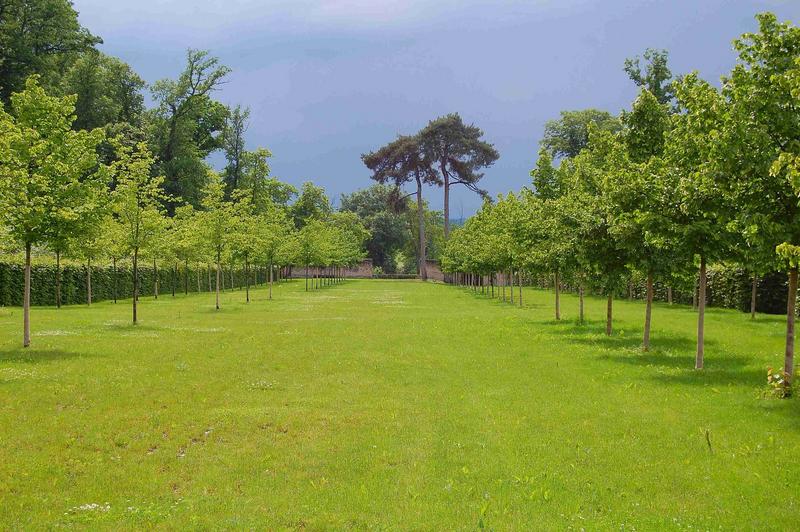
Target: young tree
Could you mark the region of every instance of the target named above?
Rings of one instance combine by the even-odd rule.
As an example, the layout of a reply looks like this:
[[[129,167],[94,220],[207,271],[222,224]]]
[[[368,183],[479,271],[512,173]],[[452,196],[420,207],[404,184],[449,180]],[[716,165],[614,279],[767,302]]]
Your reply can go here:
[[[450,211],[449,204],[450,186],[461,184],[485,198],[488,193],[478,187],[478,183],[483,177],[482,169],[490,166],[500,157],[493,145],[483,140],[483,131],[475,125],[465,125],[458,113],[454,113],[432,120],[419,134],[421,146],[426,155],[425,159],[437,168],[440,174],[444,195],[444,236],[445,240],[449,237]]]
[[[164,177],[151,174],[155,159],[143,142],[134,148],[116,142],[117,160],[112,163],[111,170],[117,184],[112,194],[112,209],[124,233],[125,253],[131,256],[133,269],[132,320],[135,326],[138,322],[137,307],[140,287],[138,265],[141,250],[147,247],[163,226],[162,201],[167,199],[161,188]]]
[[[201,226],[204,232],[204,240],[213,253],[216,266],[216,282],[215,305],[218,311],[220,307],[220,290],[222,270],[222,260],[223,254],[228,248],[229,243],[228,239],[230,231],[238,224],[238,218],[233,204],[224,200],[224,186],[217,174],[209,170],[209,182],[204,189],[202,204],[203,210],[200,214]]]
[[[275,266],[279,264],[282,258],[287,258],[284,252],[291,239],[294,228],[292,221],[284,209],[274,207],[260,214],[259,213],[256,223],[256,230],[259,235],[260,246],[256,251],[267,265],[268,269],[269,299],[272,299],[274,275]]]
[[[30,346],[30,314],[31,252],[34,245],[47,242],[55,227],[59,227],[63,236],[70,236],[73,228],[76,234],[82,229],[80,221],[85,217],[93,218],[95,213],[104,206],[106,175],[105,168],[98,165],[96,149],[103,139],[102,131],[75,131],[71,129],[73,119],[75,97],[60,98],[48,96],[39,84],[35,76],[26,81],[25,91],[11,95],[10,114],[0,108],[0,210],[1,222],[11,237],[25,249],[25,275],[23,305],[23,346]],[[64,224],[70,225],[70,230],[63,229]]]
[[[753,215],[767,242],[776,238],[785,242],[777,249],[788,270],[789,283],[784,371],[788,391],[794,378],[795,308],[797,293],[800,234],[800,211],[797,193],[800,189],[800,123],[797,119],[800,106],[800,29],[787,22],[781,22],[771,13],[758,14],[759,32],[745,34],[733,44],[739,55],[738,63],[723,87],[723,93],[730,102],[731,112],[728,130],[736,131],[734,137],[739,142],[731,142],[732,148],[723,159],[734,160],[739,168],[739,193],[743,189],[752,191],[746,198],[750,200],[742,205],[745,211]],[[749,164],[741,168],[742,159]]]

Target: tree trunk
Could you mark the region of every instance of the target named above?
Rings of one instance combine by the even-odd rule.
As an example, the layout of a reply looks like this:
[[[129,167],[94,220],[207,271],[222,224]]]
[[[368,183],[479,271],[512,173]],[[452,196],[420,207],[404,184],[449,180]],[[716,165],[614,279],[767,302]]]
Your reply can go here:
[[[271,260],[270,259],[269,268],[269,299],[272,300],[273,278],[273,265]]]
[[[208,288],[208,292],[212,292],[212,285],[211,268],[210,264],[207,264],[207,272]]]
[[[178,273],[179,267],[179,265],[177,261],[176,261],[171,277],[172,293],[172,297],[175,297],[176,293],[176,281]]]
[[[137,323],[137,306],[139,289],[138,262],[138,247],[135,247],[133,257],[133,305],[132,309],[133,313],[133,324],[136,325]]]
[[[309,277],[309,268],[308,264],[306,264],[305,269],[305,291],[308,291]]]
[[[91,275],[92,271],[91,264],[91,259],[87,259],[87,305],[91,307],[92,301],[92,294]]]
[[[249,274],[249,266],[247,258],[245,258],[245,263],[244,261],[245,269],[245,282],[246,298],[246,302],[248,303],[250,302],[249,291],[250,286],[249,285],[250,281]]]
[[[581,279],[579,289],[579,321],[582,325],[584,322],[584,289],[583,282]]]
[[[756,306],[757,292],[758,276],[754,273],[752,278],[751,299],[751,303],[750,307],[751,313],[751,320],[755,320],[756,316]]]
[[[23,306],[23,347],[30,347],[30,316],[31,282],[31,251],[32,245],[30,242],[26,242],[25,247],[25,260],[24,283]]]
[[[510,302],[513,306],[514,302],[514,274],[513,269],[509,271],[508,276],[510,292]]]
[[[652,272],[648,272],[646,284],[646,304],[645,319],[643,341],[643,351],[649,351],[650,345],[650,339],[651,319],[653,296],[653,276]]]
[[[697,339],[697,351],[696,356],[695,369],[703,369],[704,359],[704,317],[706,302],[706,264],[705,257],[701,257],[699,279],[698,310]]]
[[[185,269],[184,274],[184,285],[185,295],[188,295],[188,285],[189,281],[188,280],[189,270],[188,259],[185,259],[184,266]]]
[[[669,305],[672,305],[673,303],[673,294],[672,287],[670,286],[668,287],[667,288],[667,301]]]
[[[157,262],[155,258],[153,260],[153,265],[154,283],[153,288],[154,286],[154,299],[158,299],[159,291],[159,273],[157,267]]]
[[[416,196],[417,196],[418,223],[419,253],[419,260],[418,269],[420,277],[423,281],[427,281],[427,270],[426,247],[424,208],[422,193],[422,183],[418,175],[416,178],[417,188]],[[445,213],[445,235],[447,231],[447,216]],[[447,190],[447,186],[445,186],[445,191]]]
[[[446,242],[449,238],[450,227],[449,212],[449,189],[450,185],[449,174],[442,163],[441,168],[444,181],[444,202],[443,206],[444,212],[444,238]]]
[[[217,252],[216,275],[215,305],[216,310],[220,310],[220,292],[221,270],[221,260],[219,251]]]
[[[786,382],[785,386],[787,391],[791,391],[791,386],[794,376],[794,336],[796,308],[796,303],[798,283],[798,267],[792,267],[789,272],[789,286],[787,300],[787,323],[784,370]]]
[[[116,258],[114,257],[112,258],[113,272],[113,300],[116,305],[117,302],[117,273]]]
[[[560,272],[556,271],[554,277],[555,301],[555,320],[561,320],[560,311],[560,278],[559,273]]]
[[[520,307],[524,306],[523,305],[522,290],[522,273],[523,272],[519,271],[517,272],[518,282],[519,293],[518,302]]]
[[[613,294],[608,294],[607,299],[607,311],[606,330],[605,332],[607,336],[611,336],[612,334],[613,307]]]
[[[60,255],[60,251],[56,250],[56,304],[57,308],[61,309],[61,278]]]
[[[201,293],[201,276],[199,264],[196,271],[196,272],[197,294]]]

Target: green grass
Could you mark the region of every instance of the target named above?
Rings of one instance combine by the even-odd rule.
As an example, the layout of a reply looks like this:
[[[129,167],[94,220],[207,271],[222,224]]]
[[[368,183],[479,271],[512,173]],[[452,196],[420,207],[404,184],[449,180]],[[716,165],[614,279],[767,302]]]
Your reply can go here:
[[[522,310],[455,287],[409,281],[351,281],[306,295],[299,282],[282,285],[271,303],[260,288],[246,306],[243,292],[226,292],[222,311],[214,312],[212,294],[142,299],[140,327],[130,326],[130,303],[33,309],[33,348],[21,350],[21,310],[0,308],[0,523],[3,528],[238,528],[519,529],[796,529],[800,528],[800,406],[796,400],[764,398],[766,367],[782,365],[783,318],[760,315],[754,324],[747,315],[713,308],[708,312],[706,371],[693,371],[695,313],[684,307],[655,306],[652,353],[638,352],[644,307],[640,302],[616,302],[615,336],[604,337],[604,300],[587,300],[588,325],[575,324],[576,299],[564,297],[564,321],[552,320],[552,293],[527,289]],[[101,508],[78,509],[94,502]]]

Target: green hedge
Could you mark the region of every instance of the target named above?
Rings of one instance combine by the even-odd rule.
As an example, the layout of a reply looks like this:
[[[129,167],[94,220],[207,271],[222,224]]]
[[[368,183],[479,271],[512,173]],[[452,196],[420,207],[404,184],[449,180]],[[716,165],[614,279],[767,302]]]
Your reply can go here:
[[[112,300],[116,291],[117,299],[131,298],[133,290],[133,279],[131,266],[127,265],[117,267],[116,275],[112,266],[92,267],[92,301]],[[200,291],[209,291],[208,268],[186,268],[179,264],[176,272],[174,266],[158,267],[159,295],[173,294],[173,286],[176,293],[183,293],[187,287],[189,292],[198,292],[198,273],[200,278]],[[76,304],[85,304],[87,300],[87,270],[85,266],[69,265],[61,268],[61,300],[63,305]],[[56,305],[56,266],[36,265],[32,267],[31,288],[31,304],[37,306]],[[0,306],[22,306],[24,278],[24,266],[16,264],[0,263]],[[152,266],[139,268],[140,296],[150,296],[154,294],[154,283],[156,276]],[[244,269],[224,266],[224,280],[221,286],[226,289],[231,287],[238,288],[243,287],[245,283]],[[267,278],[268,269],[257,267],[250,267],[251,285],[264,283]],[[216,276],[212,266],[211,273],[211,289],[213,290]]]

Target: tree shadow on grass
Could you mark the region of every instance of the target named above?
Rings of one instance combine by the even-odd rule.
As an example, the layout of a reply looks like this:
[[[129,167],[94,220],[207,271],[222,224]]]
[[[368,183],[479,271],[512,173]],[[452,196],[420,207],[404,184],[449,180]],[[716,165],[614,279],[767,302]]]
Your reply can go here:
[[[560,337],[573,344],[612,350],[623,350],[628,352],[641,348],[643,331],[639,328],[629,328],[613,331],[611,336],[605,335],[605,320],[586,320],[582,324],[575,321],[563,321],[549,320],[547,321],[538,321],[537,324],[551,327],[551,331],[557,333]],[[696,346],[696,341],[694,337],[682,335],[678,335],[654,331],[651,336],[651,349],[649,353],[676,352],[694,353]],[[706,339],[705,346],[713,348],[716,343],[712,340]],[[694,359],[692,354],[692,367]]]
[[[75,352],[58,349],[39,349],[21,348],[0,350],[0,362],[35,364],[85,357],[86,355],[82,353]]]

